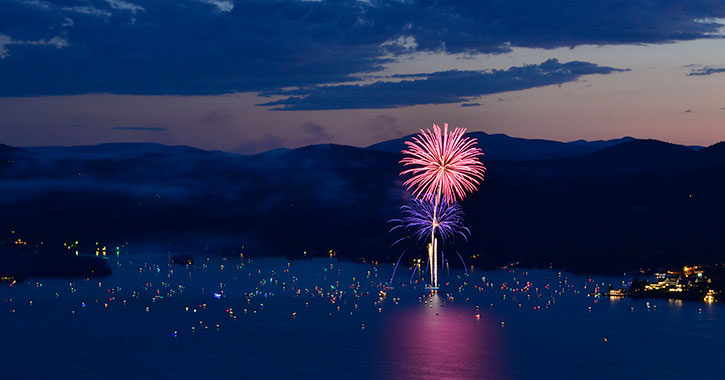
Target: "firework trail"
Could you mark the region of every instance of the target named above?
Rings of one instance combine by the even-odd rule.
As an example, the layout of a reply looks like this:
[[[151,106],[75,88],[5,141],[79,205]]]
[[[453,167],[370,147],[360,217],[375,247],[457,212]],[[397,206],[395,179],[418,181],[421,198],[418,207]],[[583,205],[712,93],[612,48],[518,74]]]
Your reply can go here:
[[[468,275],[467,267],[465,262],[463,258],[457,250],[456,252],[457,254],[461,260],[465,271],[466,275]]]
[[[391,287],[393,284],[393,280],[399,264],[403,256],[407,251],[407,250],[408,249],[404,250],[397,261],[391,276],[390,285]]]
[[[421,269],[421,274],[424,275],[425,275],[426,272],[429,264],[430,262],[430,256],[426,262],[425,266],[423,268],[425,269]]]
[[[442,266],[446,266],[447,269],[446,262],[444,252],[445,251],[441,250],[441,264]],[[449,274],[449,271],[447,271],[447,274]]]
[[[415,263],[417,264],[414,264],[414,269],[411,276],[410,281],[411,282],[412,282],[415,274],[418,268],[419,264]]]

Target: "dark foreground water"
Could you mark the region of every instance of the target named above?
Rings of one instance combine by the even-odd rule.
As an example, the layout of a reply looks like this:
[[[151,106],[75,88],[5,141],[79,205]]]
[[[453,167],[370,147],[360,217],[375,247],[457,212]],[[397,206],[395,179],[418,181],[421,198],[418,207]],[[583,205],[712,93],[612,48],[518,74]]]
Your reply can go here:
[[[392,288],[384,295],[378,293],[390,279],[392,265],[354,264],[325,259],[289,262],[283,259],[229,259],[198,257],[192,266],[169,265],[167,256],[112,256],[113,275],[104,279],[38,279],[13,286],[0,285],[0,372],[3,379],[531,379],[721,379],[725,370],[725,305],[673,301],[596,298],[588,295],[598,287],[619,286],[623,279],[589,278],[551,271],[518,269],[484,272],[443,271],[441,278],[446,283],[438,295],[431,296],[408,267],[400,267]]]

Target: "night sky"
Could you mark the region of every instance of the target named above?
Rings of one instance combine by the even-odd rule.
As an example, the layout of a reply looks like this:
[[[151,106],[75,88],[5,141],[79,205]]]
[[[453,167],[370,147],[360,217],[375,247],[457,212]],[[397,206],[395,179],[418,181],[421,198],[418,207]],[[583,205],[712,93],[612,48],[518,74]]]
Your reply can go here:
[[[442,121],[477,131],[560,140],[618,138],[626,135],[708,146],[723,139],[725,130],[725,0],[614,1],[610,0],[337,1],[125,0],[28,1],[0,0],[0,143],[17,146],[74,145],[124,141],[150,141],[243,153],[329,142],[362,146],[405,135]]]

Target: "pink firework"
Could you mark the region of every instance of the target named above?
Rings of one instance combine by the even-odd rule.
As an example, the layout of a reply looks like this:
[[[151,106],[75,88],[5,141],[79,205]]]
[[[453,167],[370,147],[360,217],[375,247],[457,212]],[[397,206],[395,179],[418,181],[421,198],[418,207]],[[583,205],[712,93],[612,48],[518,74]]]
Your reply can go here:
[[[450,204],[458,199],[463,199],[467,193],[475,191],[484,178],[485,168],[478,157],[484,154],[477,146],[476,139],[463,137],[466,128],[455,128],[452,132],[448,133],[448,124],[446,123],[443,130],[437,125],[433,124],[433,130],[423,130],[411,140],[404,143],[409,147],[402,151],[404,158],[399,162],[411,167],[401,172],[401,175],[411,174],[411,178],[404,182],[404,186],[409,190],[413,189],[413,196],[417,199],[429,196],[436,196],[436,203],[442,198]]]

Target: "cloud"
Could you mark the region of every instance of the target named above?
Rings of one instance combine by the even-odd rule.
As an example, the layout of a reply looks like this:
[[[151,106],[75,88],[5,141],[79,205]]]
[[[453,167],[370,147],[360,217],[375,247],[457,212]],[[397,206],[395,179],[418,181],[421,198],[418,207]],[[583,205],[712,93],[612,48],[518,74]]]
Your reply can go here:
[[[0,13],[0,32],[16,41],[46,41],[58,35],[67,18],[73,19],[73,26],[67,27],[68,46],[58,50],[26,45],[3,45],[5,59],[0,60],[0,97],[95,93],[200,95],[231,93],[356,80],[358,74],[378,71],[391,59],[382,44],[391,39],[391,34],[375,32],[376,26],[353,21],[365,19],[365,5],[357,6],[349,2],[241,1],[234,3],[219,1],[182,0],[167,2],[139,0],[135,1],[92,2],[94,8],[85,14],[69,8],[67,2],[48,2],[48,7],[37,7],[13,0]],[[110,17],[98,17],[109,12]]]
[[[0,33],[0,60],[7,58],[9,55],[9,46],[15,45],[38,46],[48,46],[60,49],[68,46],[68,42],[63,34],[46,39],[34,40],[26,40],[22,41],[13,39],[6,35]]]
[[[217,7],[219,11],[224,12],[229,12],[233,10],[234,8],[234,2],[231,0],[200,0],[202,1],[209,4],[213,5]]]
[[[116,126],[114,127],[110,128],[114,130],[133,131],[141,131],[162,132],[167,131],[167,128],[161,127],[138,126],[137,126]]]
[[[372,133],[372,139],[375,141],[379,141],[388,139],[401,137],[404,134],[400,128],[397,118],[389,115],[378,115],[367,121],[366,126]]]
[[[233,115],[232,111],[228,108],[220,108],[205,113],[197,119],[198,122],[205,125],[223,125],[229,123],[233,119]]]
[[[474,107],[481,106],[481,103],[463,103],[462,102],[461,107]]]
[[[111,8],[120,10],[124,11],[128,11],[134,14],[141,11],[145,11],[144,7],[133,3],[121,0],[104,0]]]
[[[11,44],[12,40],[9,36],[1,34],[0,35],[0,59],[7,57],[8,53],[7,45]]]
[[[484,95],[527,89],[576,81],[581,75],[600,74],[608,74],[625,70],[577,61],[561,63],[554,58],[537,65],[528,65],[510,68],[506,70],[476,71],[464,71],[454,70],[406,76],[414,79],[397,82],[381,81],[364,85],[319,86],[266,94],[289,96],[282,99],[261,104],[259,106],[273,106],[275,110],[312,110],[392,108],[428,104],[458,103]]]
[[[262,139],[256,140],[249,140],[241,144],[235,148],[230,151],[234,153],[247,154],[254,154],[284,146],[286,140],[282,137],[269,133],[267,133]]]
[[[689,74],[687,75],[690,76],[707,76],[718,73],[722,73],[725,72],[725,67],[715,67],[708,66],[704,67],[698,68],[693,68]]]
[[[102,17],[108,17],[112,15],[112,13],[103,9],[96,8],[92,6],[74,6],[70,7],[66,7],[60,8],[64,11],[73,12],[82,14],[91,15]]]
[[[725,6],[718,0],[623,1],[595,0],[574,2],[567,0],[538,0],[500,1],[494,0],[437,2],[424,0],[384,1],[217,0],[181,0],[171,1],[143,0],[68,1],[54,0],[29,2],[4,0],[0,14],[0,33],[16,41],[52,41],[57,36],[68,43],[61,49],[42,44],[0,44],[0,97],[94,93],[199,95],[271,90],[348,82],[381,70],[384,64],[396,60],[400,54],[423,52],[472,54],[479,53],[505,53],[516,47],[547,48],[615,44],[660,43],[707,38],[721,38]]]
[[[407,36],[409,37],[398,37],[397,39],[384,42],[381,46],[391,53],[396,54],[401,54],[414,53],[418,47],[418,45],[413,37]]]
[[[310,122],[304,124],[299,127],[299,132],[292,136],[288,133],[283,136],[271,133],[267,133],[260,139],[252,139],[244,142],[229,151],[234,153],[247,154],[254,154],[274,149],[283,148],[289,146],[302,146],[315,144],[326,143],[332,140],[332,138],[327,131],[325,127],[319,124]]]
[[[331,137],[327,132],[324,127],[318,124],[314,123],[307,123],[302,125],[301,129],[307,137],[304,142],[305,143],[309,144],[326,142],[330,141]]]

